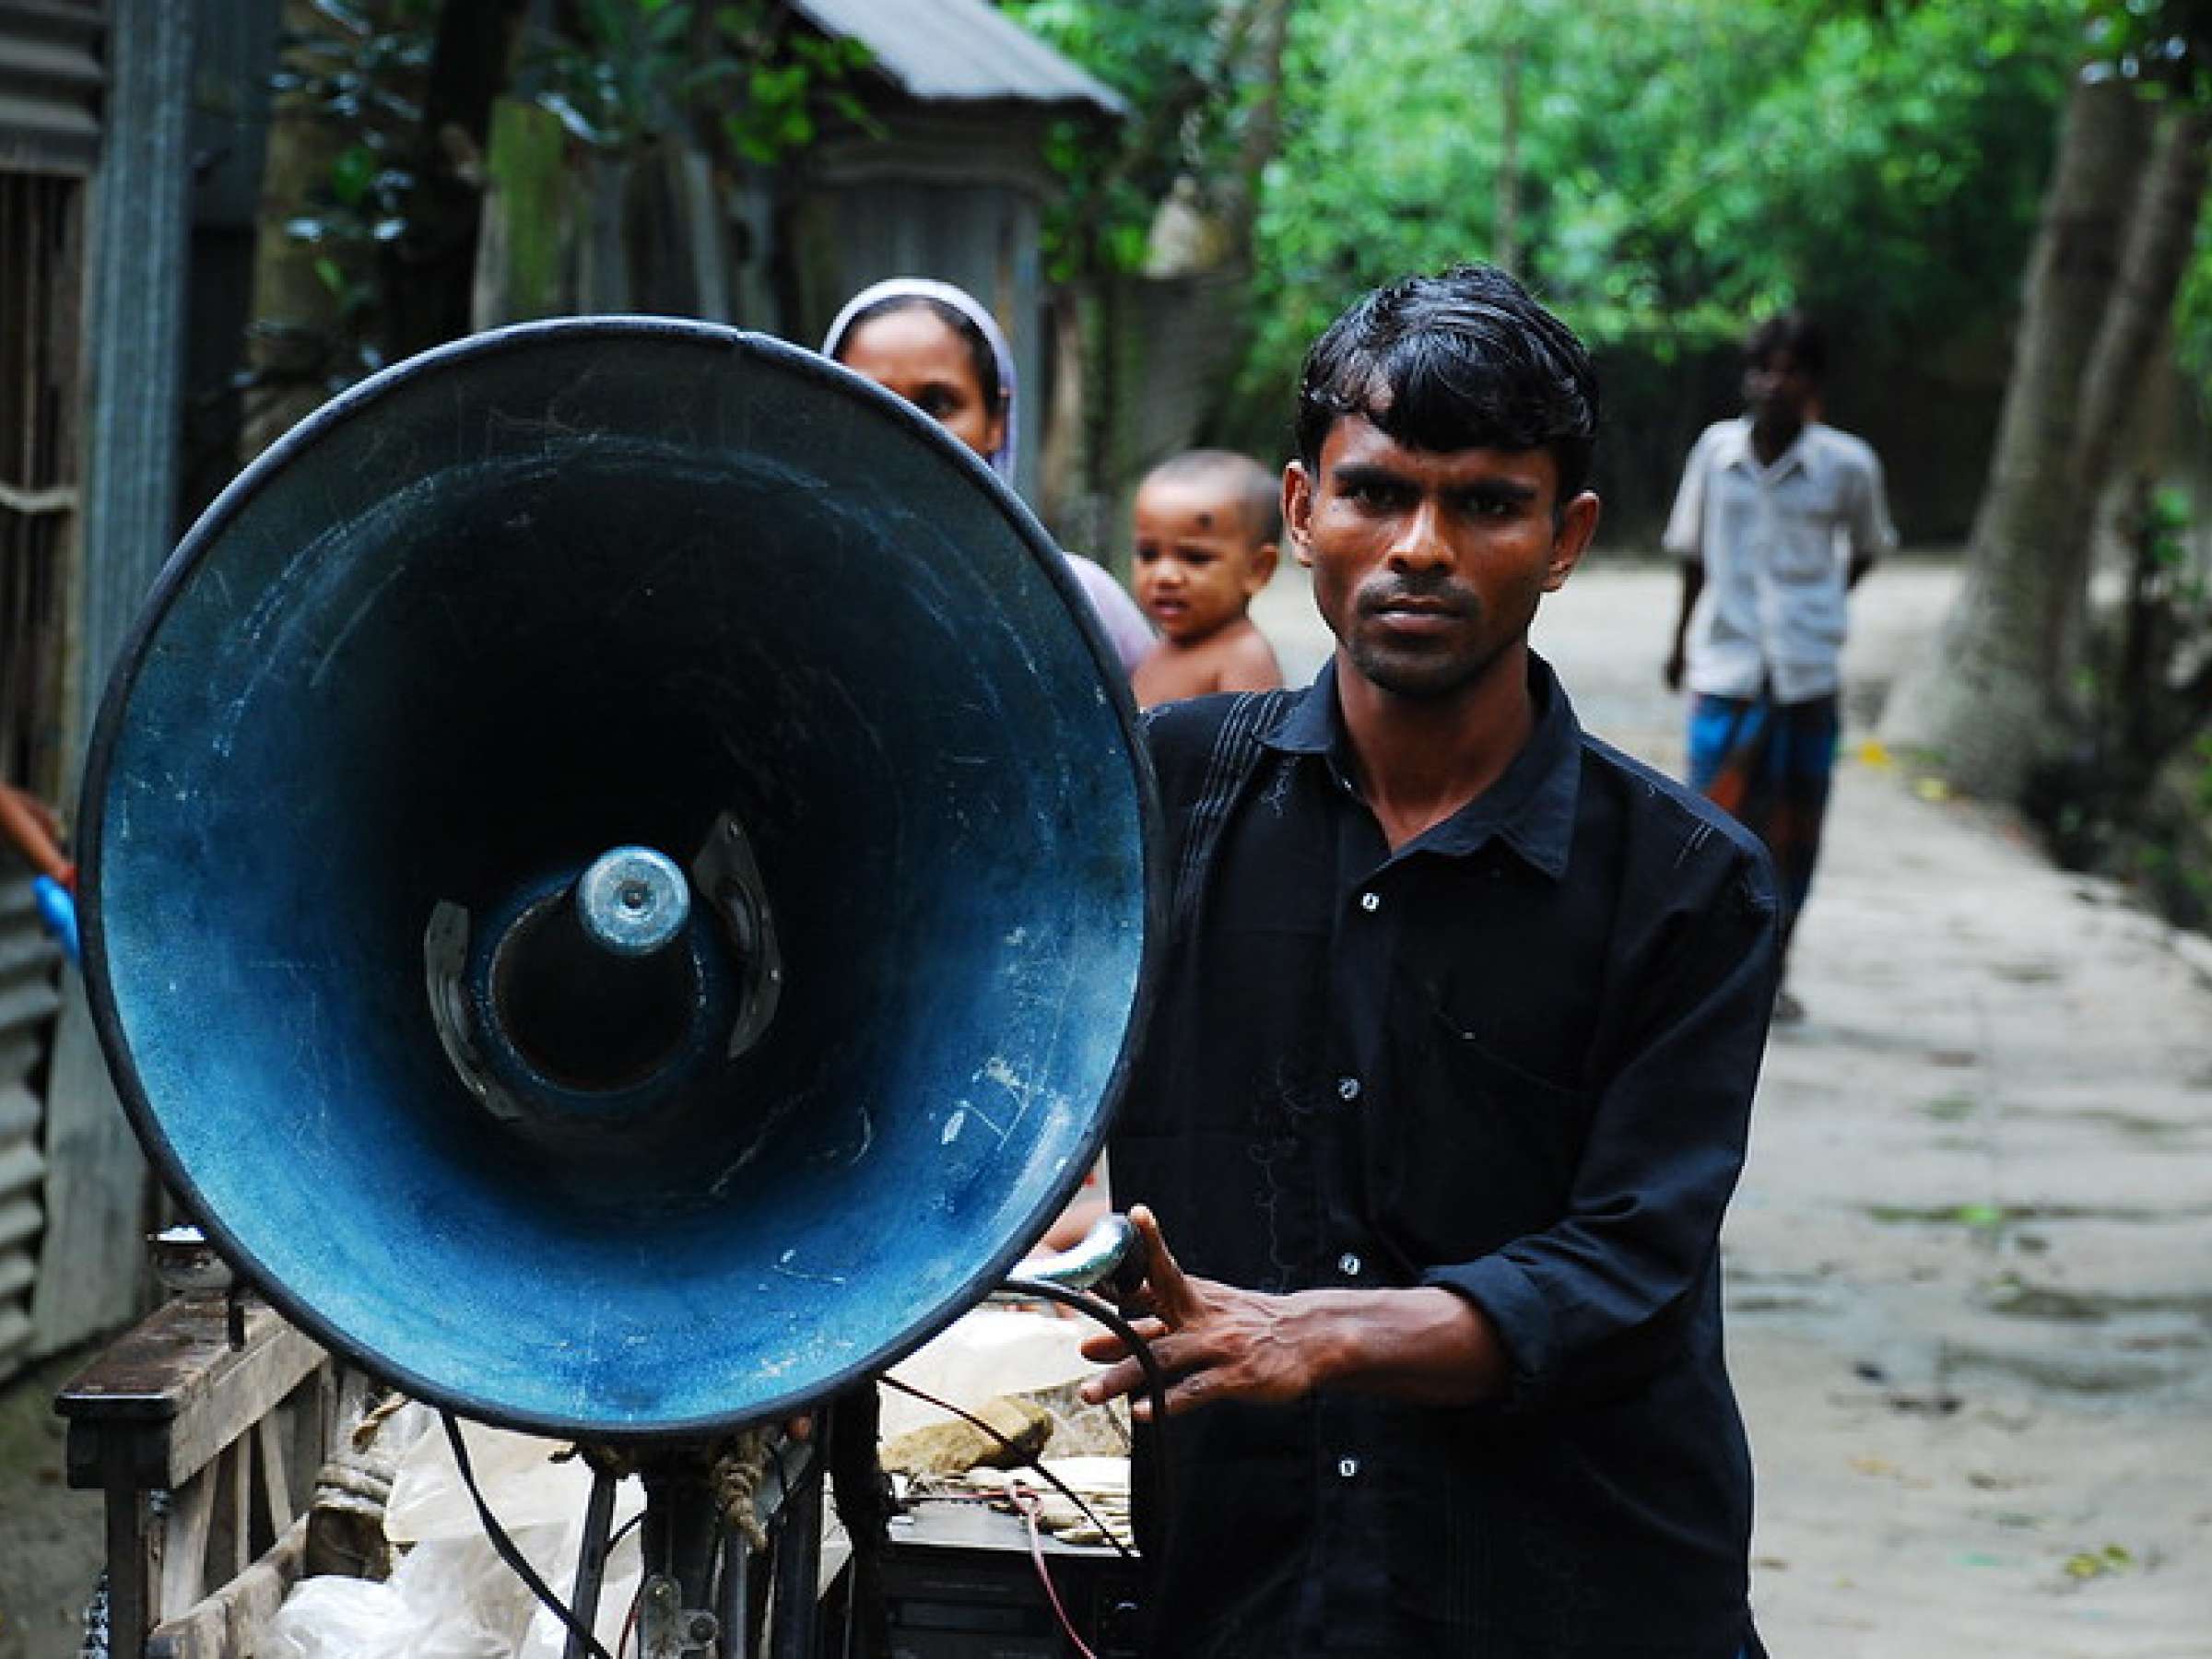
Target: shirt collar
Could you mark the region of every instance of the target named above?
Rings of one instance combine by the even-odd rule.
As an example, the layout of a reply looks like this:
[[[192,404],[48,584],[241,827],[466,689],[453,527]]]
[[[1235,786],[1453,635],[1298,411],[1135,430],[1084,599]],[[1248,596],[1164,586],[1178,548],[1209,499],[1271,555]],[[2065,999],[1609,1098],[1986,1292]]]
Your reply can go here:
[[[1563,877],[1568,866],[1579,796],[1581,731],[1567,697],[1549,665],[1532,651],[1529,654],[1529,687],[1535,717],[1530,737],[1496,782],[1460,810],[1398,851],[1401,857],[1420,851],[1458,857],[1477,852],[1495,836],[1535,870],[1556,880]],[[1335,658],[1325,663],[1311,688],[1288,707],[1260,741],[1280,753],[1319,757],[1347,789],[1353,775],[1335,685]]]
[[[1747,416],[1735,420],[1718,458],[1721,466],[1740,465],[1752,471],[1776,475],[1791,469],[1805,470],[1810,466],[1809,453],[1818,423],[1809,420],[1804,423],[1791,443],[1771,465],[1762,466],[1752,445],[1752,422]]]

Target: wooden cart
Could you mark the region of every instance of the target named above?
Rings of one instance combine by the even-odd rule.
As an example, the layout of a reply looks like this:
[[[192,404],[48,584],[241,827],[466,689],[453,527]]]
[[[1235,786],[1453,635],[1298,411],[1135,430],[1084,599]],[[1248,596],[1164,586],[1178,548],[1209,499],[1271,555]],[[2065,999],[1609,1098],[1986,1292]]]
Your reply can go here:
[[[67,1484],[103,1492],[106,1524],[108,1647],[116,1659],[248,1659],[258,1633],[301,1571],[309,1505],[316,1479],[361,1391],[322,1349],[257,1299],[218,1292],[176,1297],[118,1339],[60,1394],[56,1407],[67,1420]]]

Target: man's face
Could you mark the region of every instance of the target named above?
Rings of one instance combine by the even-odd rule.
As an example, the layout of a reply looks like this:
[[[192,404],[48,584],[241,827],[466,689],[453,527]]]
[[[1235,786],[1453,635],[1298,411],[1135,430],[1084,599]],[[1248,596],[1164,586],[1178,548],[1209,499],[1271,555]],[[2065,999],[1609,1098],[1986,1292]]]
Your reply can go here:
[[[1317,606],[1355,670],[1383,691],[1412,700],[1445,697],[1474,683],[1524,636],[1541,595],[1562,586],[1596,527],[1599,500],[1588,491],[1560,504],[1557,464],[1550,452],[1474,449],[1437,453],[1403,446],[1362,417],[1341,418],[1329,431],[1312,474],[1295,462],[1286,476],[1285,514],[1296,556],[1312,570]]]
[[[1272,546],[1253,546],[1237,494],[1222,478],[1203,476],[1149,478],[1139,490],[1135,505],[1134,589],[1140,606],[1170,640],[1191,644],[1210,635],[1244,614],[1250,601],[1265,584],[1276,562]]]
[[[1747,410],[1756,423],[1771,427],[1795,427],[1803,424],[1817,389],[1815,379],[1787,348],[1775,348],[1746,368],[1742,392]]]

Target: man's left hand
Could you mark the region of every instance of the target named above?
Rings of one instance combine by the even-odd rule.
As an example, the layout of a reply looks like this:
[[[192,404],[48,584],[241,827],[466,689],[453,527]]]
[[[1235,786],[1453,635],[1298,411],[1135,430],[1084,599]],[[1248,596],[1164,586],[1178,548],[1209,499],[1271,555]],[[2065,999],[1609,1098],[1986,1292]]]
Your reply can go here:
[[[1170,1415],[1224,1399],[1275,1404],[1295,1401],[1311,1392],[1320,1379],[1311,1318],[1302,1317],[1298,1298],[1253,1292],[1183,1273],[1167,1245],[1157,1219],[1147,1208],[1136,1205],[1129,1212],[1147,1261],[1143,1300],[1153,1312],[1135,1324],[1171,1383],[1166,1397]],[[1084,1356],[1111,1366],[1085,1385],[1082,1397],[1093,1404],[1129,1394],[1135,1418],[1148,1422],[1153,1413],[1141,1366],[1119,1338],[1108,1333],[1084,1342]]]

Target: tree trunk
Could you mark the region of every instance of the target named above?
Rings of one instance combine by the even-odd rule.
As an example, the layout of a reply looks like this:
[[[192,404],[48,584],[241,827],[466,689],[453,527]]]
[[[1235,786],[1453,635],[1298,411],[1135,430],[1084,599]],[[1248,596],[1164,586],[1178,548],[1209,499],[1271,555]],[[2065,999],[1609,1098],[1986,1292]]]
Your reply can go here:
[[[2071,468],[2072,518],[2056,544],[2064,567],[2052,588],[2044,649],[2053,667],[2063,670],[2077,661],[2093,547],[2095,511],[2112,477],[2124,436],[2139,423],[2132,419],[2168,329],[2176,294],[2194,248],[2195,228],[2206,182],[2207,147],[2212,144],[2212,112],[2183,107],[2165,112],[2136,196],[2120,267],[2083,380]],[[2069,675],[2051,683],[2062,688],[2072,680]]]
[[[1524,48],[1517,41],[1501,47],[1499,61],[1500,83],[1500,155],[1494,183],[1492,260],[1500,267],[1511,272],[1517,268],[1520,253],[1518,225],[1521,192],[1520,142],[1522,121]]]
[[[1252,89],[1234,172],[1223,193],[1226,254],[1220,267],[1241,297],[1248,288],[1257,264],[1256,235],[1266,171],[1279,153],[1282,135],[1282,101],[1286,53],[1294,0],[1252,0],[1236,59],[1241,67],[1238,79]],[[1199,421],[1201,434],[1218,432],[1224,425],[1228,406],[1241,395],[1237,371],[1245,358],[1253,327],[1250,305],[1240,299],[1226,306],[1218,340],[1218,390]]]
[[[392,278],[386,284],[390,312],[386,345],[393,359],[407,356],[468,333],[484,189],[484,165],[495,100],[504,91],[526,0],[445,0],[441,4],[413,162],[417,182],[409,201],[407,230],[392,251]]]
[[[1240,143],[1235,173],[1226,192],[1223,217],[1229,234],[1230,261],[1239,271],[1250,272],[1255,265],[1254,235],[1265,171],[1280,149],[1284,60],[1292,7],[1289,0],[1253,0],[1243,44],[1241,78],[1253,88]]]
[[[249,396],[241,440],[240,463],[253,459],[324,400],[342,330],[342,301],[318,267],[335,253],[292,234],[288,225],[307,211],[348,139],[316,106],[312,95],[294,89],[277,92],[273,100],[257,230],[246,360],[258,383]],[[351,45],[353,39],[310,0],[284,0],[280,28],[294,38],[335,37]],[[361,271],[341,272],[358,279]]]
[[[2028,271],[2012,367],[1987,480],[1969,540],[1965,582],[1931,655],[1901,681],[1888,704],[1882,733],[1892,747],[1933,762],[1961,790],[1995,798],[2014,799],[2050,733],[2050,717],[2068,670],[2051,618],[2069,613],[2083,569],[2066,539],[2086,539],[2087,518],[2077,512],[2084,387],[2116,288],[2132,215],[2149,155],[2153,112],[2128,82],[2077,81],[2062,126],[2057,162]]]
[[[485,188],[476,254],[470,321],[476,330],[563,314],[575,309],[571,273],[575,236],[573,206],[581,194],[571,171],[570,140],[557,115],[531,102],[501,98],[491,114],[485,165]]]

